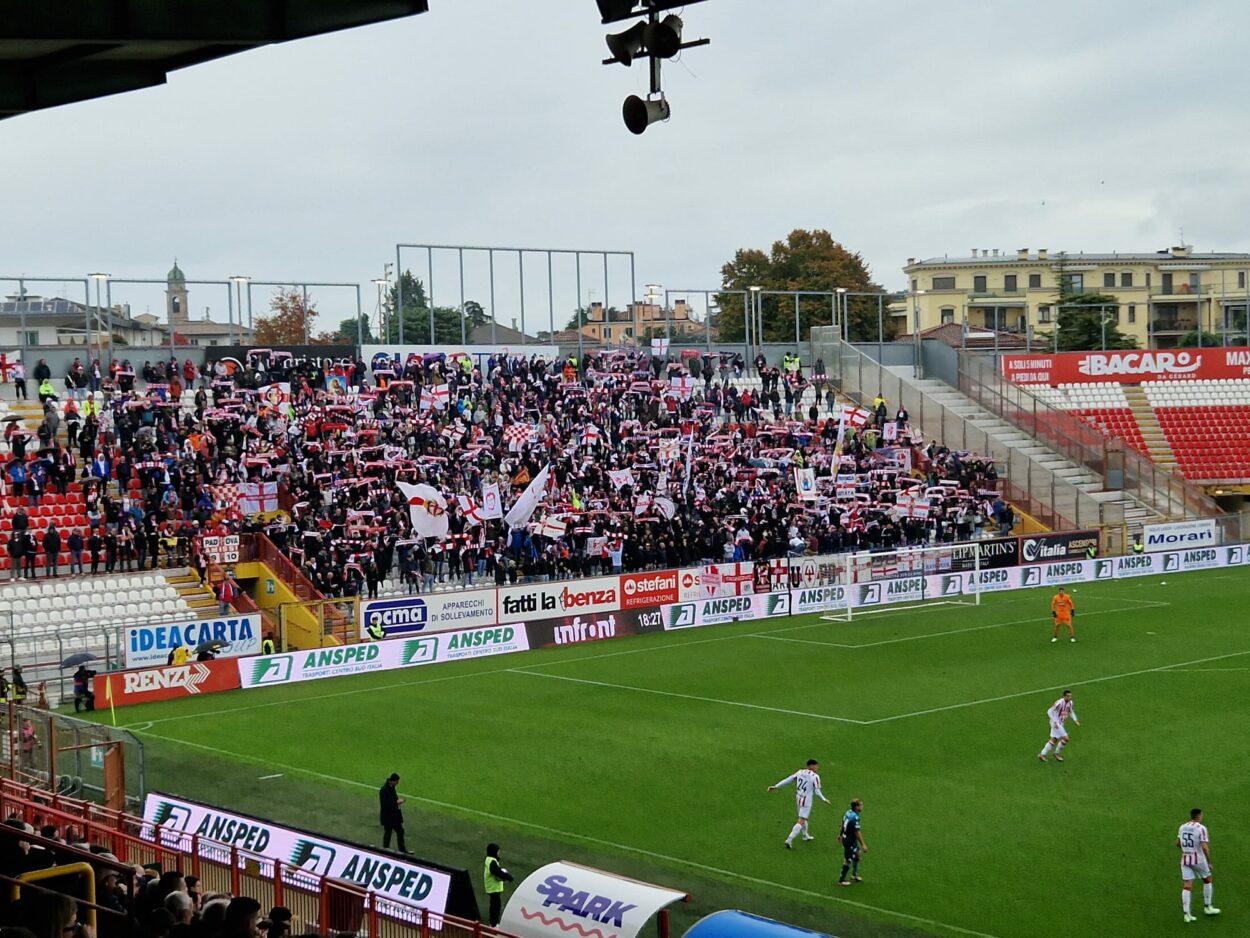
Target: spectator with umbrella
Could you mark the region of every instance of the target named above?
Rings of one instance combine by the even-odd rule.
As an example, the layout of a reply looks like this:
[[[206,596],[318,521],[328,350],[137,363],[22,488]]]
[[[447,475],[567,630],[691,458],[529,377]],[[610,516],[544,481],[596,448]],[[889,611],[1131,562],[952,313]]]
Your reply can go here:
[[[78,666],[73,675],[74,708],[76,712],[86,711],[90,712],[95,710],[95,699],[92,687],[92,680],[97,672],[86,667],[87,662],[95,660],[95,656],[89,653],[78,653],[65,659],[62,664],[62,669]]]

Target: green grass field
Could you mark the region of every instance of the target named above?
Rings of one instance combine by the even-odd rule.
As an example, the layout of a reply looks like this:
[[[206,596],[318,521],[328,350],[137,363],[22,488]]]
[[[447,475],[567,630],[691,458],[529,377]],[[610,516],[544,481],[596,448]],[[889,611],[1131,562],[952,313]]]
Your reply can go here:
[[[813,617],[772,619],[520,655],[126,709],[117,715],[146,741],[149,786],[368,843],[379,843],[375,789],[392,769],[402,774],[410,845],[420,855],[478,871],[485,840],[498,839],[514,874],[562,857],[688,889],[696,901],[677,915],[682,926],[717,908],[743,908],[842,936],[1155,936],[1186,932],[1250,934],[1242,886],[1250,876],[1246,831],[1250,831],[1250,570],[1233,569],[1076,587],[1078,644],[1050,644],[1049,590],[989,595],[983,605],[896,610],[844,623]],[[1207,810],[1221,919],[1181,925],[1176,829],[1194,805]],[[765,788],[816,757],[833,807],[817,804],[811,823],[816,842],[781,848],[794,816],[791,790],[766,795]],[[845,890],[833,886],[841,854],[833,837],[852,796],[864,799],[865,882]],[[1037,762],[1047,729],[1046,710],[1065,686],[1073,688],[1079,718],[1064,764]]]

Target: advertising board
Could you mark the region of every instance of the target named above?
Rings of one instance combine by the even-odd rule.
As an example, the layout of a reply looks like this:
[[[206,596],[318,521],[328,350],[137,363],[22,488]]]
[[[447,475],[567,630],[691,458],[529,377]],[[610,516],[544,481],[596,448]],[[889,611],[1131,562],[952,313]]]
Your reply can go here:
[[[701,587],[700,580],[702,568],[698,567],[691,567],[678,570],[678,601],[685,602],[696,600],[701,596]]]
[[[399,858],[367,849],[163,793],[153,791],[145,800],[143,817],[145,824],[139,833],[144,839],[188,851],[198,842],[192,838],[198,834],[201,856],[221,860],[220,844],[238,848],[240,865],[261,857],[296,866],[312,874],[349,881],[398,902],[439,913],[447,912],[448,895],[452,884],[452,873],[408,858]]]
[[[848,587],[841,585],[805,587],[790,590],[792,614],[802,614],[844,610],[848,607],[850,597]]]
[[[361,601],[360,606],[360,635],[362,639],[390,638],[418,633],[494,625],[498,622],[497,613],[496,590],[492,588],[419,596],[394,597]]]
[[[1155,552],[1188,548],[1214,547],[1218,544],[1219,538],[1215,518],[1143,525],[1143,545],[1146,552]]]
[[[254,657],[237,661],[237,685],[246,689],[295,683],[354,674],[379,672],[443,662],[498,655],[527,650],[529,645],[525,627],[516,625],[432,633],[402,638],[391,641],[373,642]]]
[[[790,615],[791,609],[791,594],[788,590],[774,593],[724,597],[705,598],[661,607],[664,630],[673,631],[735,621],[741,621],[772,616]]]
[[[940,596],[974,595],[979,592],[984,593],[1016,589],[1020,588],[1022,574],[1018,568],[991,568],[978,571],[967,571],[940,575]]]
[[[1078,560],[1087,559],[1090,547],[1097,551],[1099,547],[1099,535],[1096,530],[1042,534],[1020,537],[1019,564],[1032,564],[1049,561]]]
[[[1167,350],[1128,350],[1002,355],[1003,376],[1018,384],[1048,384],[1101,382],[1131,384],[1149,381],[1242,378],[1250,377],[1250,347],[1221,347],[1202,349]]]
[[[601,641],[636,634],[638,613],[630,610],[618,610],[604,613],[591,613],[552,619],[543,619],[528,623],[524,627],[528,633],[530,648],[563,646]]]
[[[847,555],[822,555],[798,558],[793,558],[789,561],[790,575],[790,587],[794,590],[831,586],[846,582],[847,564]]]
[[[710,564],[703,567],[699,575],[700,593],[701,598],[730,597],[748,595],[754,592],[754,563],[747,561]]]
[[[537,619],[558,618],[570,615],[614,611],[620,608],[621,585],[619,577],[601,577],[573,581],[529,583],[497,589],[499,621],[504,623],[529,622]]]
[[[214,660],[203,662],[189,662],[183,665],[158,667],[99,674],[93,679],[95,696],[99,706],[107,705],[111,686],[111,701],[114,707],[168,700],[238,689],[240,685],[237,660]]]
[[[980,555],[976,562],[982,570],[1004,568],[1017,566],[1021,561],[1021,549],[1020,538],[1013,537],[995,538],[977,542],[975,546]],[[966,564],[962,569],[971,569]]]
[[[183,647],[193,651],[200,645],[211,642],[225,642],[224,646],[215,652],[218,657],[233,657],[254,654],[260,651],[262,623],[260,614],[238,614],[232,616],[201,619],[178,620],[155,624],[143,624],[126,627],[124,631],[125,663],[126,668],[148,667],[165,664],[174,650]]]
[[[1131,578],[1162,573],[1163,560],[1161,554],[1140,554],[1095,560],[1093,579],[1098,580]]]
[[[620,577],[620,587],[621,605],[623,609],[632,609],[653,607],[677,602],[680,594],[679,586],[680,570],[666,570],[635,574],[625,574]]]

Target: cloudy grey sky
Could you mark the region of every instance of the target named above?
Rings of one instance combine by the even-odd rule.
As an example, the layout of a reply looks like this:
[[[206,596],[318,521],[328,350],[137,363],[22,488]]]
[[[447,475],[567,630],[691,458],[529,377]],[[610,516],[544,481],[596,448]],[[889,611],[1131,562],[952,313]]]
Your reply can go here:
[[[1250,4],[1199,0],[1182,4],[1124,1],[1025,3],[810,0],[709,0],[686,9],[686,36],[713,39],[664,69],[674,119],[635,138],[620,123],[621,100],[645,89],[646,68],[602,67],[603,35],[594,0],[432,0],[430,14],[251,52],[174,73],[167,86],[0,121],[0,273],[64,275],[102,269],[120,277],[162,277],[175,253],[189,277],[370,281],[402,241],[631,249],[637,253],[637,282],[679,287],[715,286],[721,264],[740,246],[766,246],[795,227],[824,227],[866,257],[879,283],[901,288],[905,258],[988,249],[1155,250],[1184,237],[1200,250],[1250,250],[1243,65]],[[459,301],[453,257],[436,268],[436,300]],[[161,309],[159,295],[119,287],[113,296]],[[608,300],[626,303],[625,271],[613,268]],[[469,294],[483,298],[484,264],[470,270]],[[192,296],[218,313],[225,297]],[[322,295],[322,309],[348,303],[330,291]],[[546,280],[536,264],[526,280]]]

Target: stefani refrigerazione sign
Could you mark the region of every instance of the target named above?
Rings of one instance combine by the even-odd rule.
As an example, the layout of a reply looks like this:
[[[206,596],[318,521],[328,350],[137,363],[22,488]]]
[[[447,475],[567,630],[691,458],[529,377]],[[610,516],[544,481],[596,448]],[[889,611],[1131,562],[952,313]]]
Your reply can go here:
[[[232,657],[255,654],[260,651],[261,633],[261,618],[258,613],[233,616],[130,626],[125,629],[125,665],[128,669],[167,664],[172,651],[180,647],[193,651],[200,645],[211,642],[220,642],[224,645],[215,653],[220,657]]]
[[[245,689],[296,683],[319,679],[393,670],[429,664],[490,656],[528,650],[528,639],[524,627],[510,626],[444,632],[384,642],[372,642],[274,655],[257,656],[238,662],[239,683]]]
[[[496,591],[492,589],[452,592],[444,596],[432,594],[424,596],[402,597],[366,601],[361,604],[361,637],[376,640],[426,632],[494,625],[497,621]]]
[[[1147,524],[1143,526],[1143,544],[1146,552],[1172,551],[1180,549],[1213,547],[1218,544],[1218,534],[1215,518],[1179,522],[1155,524]]]
[[[222,845],[238,848],[240,866],[259,857],[277,861],[315,875],[345,880],[404,904],[444,914],[453,877],[447,872],[283,826],[161,793],[150,793],[145,800],[142,838],[189,852],[196,842],[201,856],[220,861]]]

